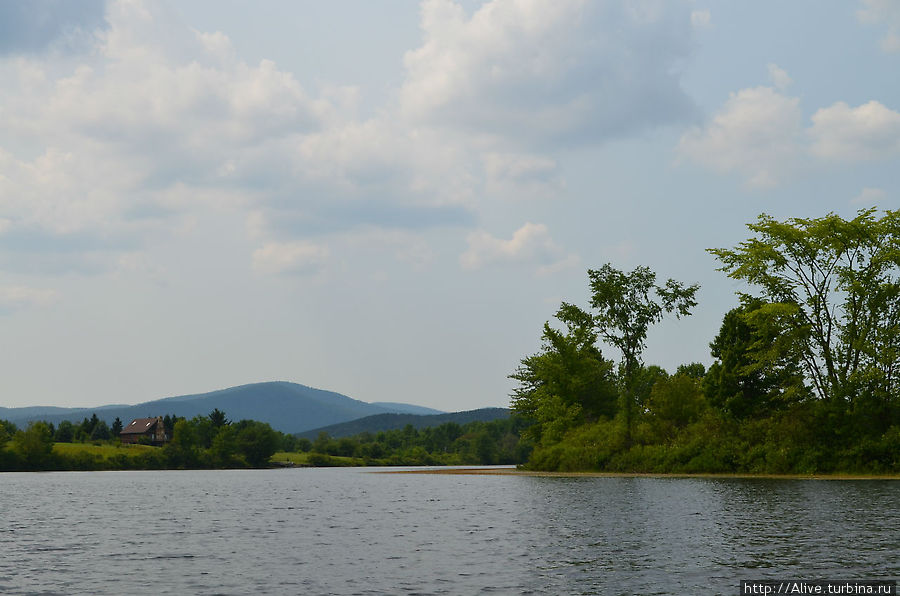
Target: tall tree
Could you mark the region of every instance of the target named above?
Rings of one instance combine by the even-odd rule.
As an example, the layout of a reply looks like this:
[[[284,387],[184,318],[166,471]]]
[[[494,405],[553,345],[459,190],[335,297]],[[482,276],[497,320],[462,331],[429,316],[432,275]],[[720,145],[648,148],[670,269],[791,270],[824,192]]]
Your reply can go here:
[[[235,440],[237,452],[241,454],[251,467],[265,467],[273,454],[277,451],[280,441],[278,433],[272,429],[269,424],[256,421],[244,420],[235,425],[236,431]]]
[[[620,370],[622,389],[619,409],[624,418],[626,443],[630,443],[635,407],[635,382],[642,365],[642,355],[646,345],[646,337],[650,325],[660,322],[667,313],[672,313],[678,318],[690,315],[693,307],[697,304],[695,298],[699,285],[689,285],[669,279],[661,286],[656,285],[656,274],[647,267],[638,267],[629,273],[623,272],[607,264],[598,270],[588,270],[592,294],[590,314],[571,304],[563,303],[560,310],[565,318],[573,320],[585,319],[591,321],[596,332],[603,341],[619,349],[622,355]]]
[[[559,440],[570,427],[602,417],[612,417],[615,413],[616,389],[612,363],[604,358],[596,345],[597,337],[589,315],[562,308],[556,316],[567,328],[565,332],[553,328],[545,322],[541,352],[523,359],[516,372],[509,376],[520,384],[512,393],[512,409],[537,423],[526,430],[526,434],[538,441],[545,437],[550,443]]]
[[[770,306],[757,299],[745,299],[744,304],[726,313],[718,334],[710,344],[711,354],[716,360],[702,381],[704,393],[712,406],[737,419],[765,415],[805,396],[807,392],[800,367],[800,352],[792,334],[784,330],[779,319],[772,314]]]
[[[55,442],[70,443],[73,441],[75,434],[75,427],[71,421],[67,420],[62,420],[56,430],[54,438]]]
[[[26,430],[17,432],[13,438],[14,446],[21,456],[28,469],[33,470],[45,469],[52,457],[53,437],[47,424],[43,422],[32,422]]]
[[[108,440],[111,436],[110,429],[105,420],[99,420],[95,426],[90,436],[91,440]]]
[[[225,426],[230,424],[230,422],[226,417],[225,413],[221,411],[216,407],[208,416],[211,422],[213,427],[218,428]]]
[[[887,399],[897,394],[900,360],[900,211],[887,211],[879,219],[874,208],[859,211],[854,219],[846,220],[832,213],[819,219],[792,218],[782,222],[764,214],[747,227],[756,235],[732,249],[709,249],[722,263],[721,269],[732,278],[745,281],[759,290],[757,297],[767,304],[768,314],[779,317],[785,332],[791,334],[803,346],[800,355],[805,375],[819,398],[840,403],[850,401],[865,391],[876,391]]]

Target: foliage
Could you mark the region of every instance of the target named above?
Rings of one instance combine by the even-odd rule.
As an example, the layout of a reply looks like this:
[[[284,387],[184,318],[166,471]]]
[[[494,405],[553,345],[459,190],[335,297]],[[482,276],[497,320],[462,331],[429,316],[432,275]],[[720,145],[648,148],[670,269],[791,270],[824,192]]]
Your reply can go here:
[[[4,446],[18,430],[17,426],[13,423],[7,420],[0,420],[0,449]]]
[[[62,443],[70,443],[74,441],[76,429],[73,423],[67,420],[64,420],[59,423],[54,436],[54,441]]]
[[[710,249],[730,277],[745,281],[759,289],[759,299],[780,315],[781,329],[801,348],[799,354],[806,377],[818,397],[828,400],[851,401],[864,392],[876,393],[885,399],[894,399],[900,386],[900,211],[888,211],[879,219],[874,208],[861,211],[849,222],[834,214],[812,219],[795,218],[780,222],[765,214],[748,227],[756,236],[732,249]]]
[[[233,440],[236,450],[251,467],[264,467],[272,456],[278,449],[280,442],[279,434],[271,428],[269,424],[256,421],[244,420],[234,425],[235,431]]]
[[[569,313],[561,310],[556,316],[567,325],[567,333],[551,328],[549,324],[544,325],[542,352],[523,359],[519,368],[511,377],[520,383],[512,395],[512,409],[522,416],[534,420],[535,424],[526,431],[533,440],[558,441],[569,428],[602,417],[611,417],[615,414],[616,388],[612,363],[604,359],[595,345],[597,337],[587,319],[565,319]]]
[[[560,309],[563,320],[583,321],[594,328],[599,338],[620,350],[622,357],[620,368],[621,393],[619,408],[625,427],[626,442],[630,442],[630,438],[637,405],[635,381],[642,366],[642,355],[646,345],[646,338],[649,327],[661,321],[666,313],[674,313],[677,318],[689,315],[691,310],[696,304],[695,296],[699,285],[687,285],[669,278],[662,286],[656,285],[656,274],[647,267],[637,267],[628,274],[607,264],[597,270],[588,270],[592,295],[590,304],[592,310],[590,314],[571,304],[563,303]]]
[[[590,314],[564,302],[557,317],[595,334],[583,333],[582,353],[595,338],[619,348],[623,357],[617,372],[621,395],[616,419],[584,417],[572,390],[564,397],[540,390],[551,384],[553,370],[576,370],[580,352],[555,349],[549,342],[542,353],[525,359],[513,378],[520,382],[512,397],[513,408],[536,419],[532,434],[536,444],[527,466],[534,469],[683,473],[900,473],[900,212],[887,212],[879,219],[873,210],[863,210],[849,222],[833,214],[822,218],[779,221],[763,214],[751,228],[756,237],[731,249],[711,249],[723,264],[722,270],[758,289],[757,295],[740,294],[740,306],[726,313],[710,348],[715,361],[708,370],[697,362],[680,366],[674,376],[640,361],[648,327],[665,313],[690,314],[695,289],[674,282],[658,287],[652,272],[640,267],[629,275],[609,267],[589,272],[593,294]],[[549,352],[562,363],[555,369],[538,366]]]
[[[410,425],[400,429],[382,431],[375,434],[366,432],[354,436],[335,439],[322,432],[312,444],[309,453],[295,453],[286,458],[283,453],[276,454],[275,459],[293,461],[302,465],[324,466],[337,465],[451,465],[484,464],[520,464],[527,460],[531,448],[529,441],[521,439],[521,434],[532,422],[518,416],[486,422],[477,421],[462,425],[452,422],[419,430]]]
[[[783,334],[769,306],[756,299],[745,299],[743,305],[726,313],[718,335],[710,344],[711,354],[716,359],[704,379],[704,392],[711,405],[739,419],[766,415],[804,397],[806,393],[796,346],[790,343],[790,334]]]
[[[53,437],[49,425],[43,422],[33,422],[26,430],[16,432],[13,438],[13,447],[20,457],[25,466],[29,468],[39,469],[47,465],[51,459],[53,444]]]

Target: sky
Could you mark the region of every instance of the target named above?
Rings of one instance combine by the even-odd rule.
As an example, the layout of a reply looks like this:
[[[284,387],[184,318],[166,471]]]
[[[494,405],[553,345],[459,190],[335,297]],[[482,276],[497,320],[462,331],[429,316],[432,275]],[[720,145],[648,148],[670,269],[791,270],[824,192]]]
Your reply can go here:
[[[0,406],[127,404],[263,381],[286,380],[343,393],[360,400],[412,403],[449,411],[508,405],[512,374],[522,358],[539,350],[541,330],[562,301],[588,306],[587,270],[609,263],[623,271],[647,265],[660,277],[701,284],[695,315],[652,327],[644,360],[672,371],[683,362],[711,363],[708,346],[741,286],[721,273],[706,249],[733,246],[750,236],[746,226],[764,212],[780,219],[900,208],[900,2],[890,0],[631,1],[579,0],[407,1],[66,0],[0,1]]]

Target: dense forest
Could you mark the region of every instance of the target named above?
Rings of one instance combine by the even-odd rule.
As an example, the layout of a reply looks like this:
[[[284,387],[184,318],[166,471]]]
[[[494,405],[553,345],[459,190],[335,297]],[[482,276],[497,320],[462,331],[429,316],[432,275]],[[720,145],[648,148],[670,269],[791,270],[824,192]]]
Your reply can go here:
[[[656,274],[644,266],[627,273],[608,265],[588,272],[592,300],[587,309],[563,302],[556,314],[557,324],[544,324],[541,352],[524,358],[511,378],[519,382],[512,396],[513,411],[535,422],[523,432],[536,445],[527,466],[533,470],[721,473],[900,473],[900,211],[887,211],[881,216],[872,208],[847,221],[833,214],[821,218],[778,221],[764,214],[748,226],[753,236],[731,249],[709,249],[728,276],[743,283],[749,291],[738,294],[738,305],[724,315],[719,332],[710,343],[712,366],[685,362],[673,374],[642,362],[648,329],[666,316],[687,317],[696,306],[697,286],[671,280],[657,286]],[[601,353],[600,344],[613,348],[621,358],[614,362]]]
[[[519,415],[487,422],[479,421],[462,424],[451,422],[418,430],[410,424],[401,429],[388,430],[375,433],[366,432],[350,437],[332,438],[323,432],[313,441],[306,439],[297,439],[295,445],[298,450],[311,453],[308,462],[313,465],[343,465],[346,461],[335,457],[352,458],[357,465],[393,466],[400,465],[465,465],[522,464],[527,461],[531,451],[530,442],[521,439],[522,431],[532,423]]]
[[[118,437],[123,425],[117,418],[111,427],[94,415],[77,425],[64,420],[57,427],[45,422],[36,422],[21,430],[8,421],[0,420],[0,471],[171,469],[265,468],[275,462],[310,466],[367,465],[422,465],[521,464],[528,460],[530,443],[520,440],[521,432],[530,422],[518,416],[487,422],[478,421],[462,424],[452,422],[419,430],[408,424],[402,429],[361,433],[351,437],[333,438],[323,432],[314,440],[275,431],[268,424],[251,420],[231,423],[218,408],[207,416],[196,416],[190,419],[168,415],[164,417],[165,434],[172,439],[161,447],[148,444],[122,445]]]

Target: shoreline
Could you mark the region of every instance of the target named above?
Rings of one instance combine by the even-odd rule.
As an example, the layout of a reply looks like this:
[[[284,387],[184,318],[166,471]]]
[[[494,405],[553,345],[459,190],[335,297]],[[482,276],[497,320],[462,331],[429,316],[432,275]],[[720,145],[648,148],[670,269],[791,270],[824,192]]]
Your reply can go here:
[[[843,474],[813,474],[809,475],[791,474],[709,473],[657,473],[603,472],[560,472],[523,470],[507,468],[423,468],[421,469],[393,470],[381,470],[369,472],[375,474],[421,474],[509,476],[558,478],[676,478],[695,479],[699,478],[714,479],[764,479],[797,480],[900,480],[900,475],[865,475]]]

